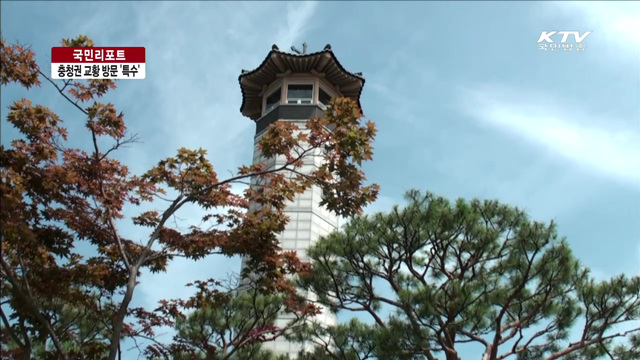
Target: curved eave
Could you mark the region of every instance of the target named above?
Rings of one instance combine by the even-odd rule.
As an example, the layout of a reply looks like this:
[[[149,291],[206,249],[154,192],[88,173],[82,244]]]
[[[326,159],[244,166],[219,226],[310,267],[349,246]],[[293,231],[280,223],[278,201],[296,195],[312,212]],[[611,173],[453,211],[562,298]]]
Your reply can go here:
[[[361,74],[351,73],[344,69],[330,49],[326,49],[318,52],[301,55],[282,52],[278,50],[271,50],[257,69],[250,71],[245,71],[238,77],[242,93],[242,104],[240,108],[241,113],[255,121],[262,116],[262,98],[261,93],[264,88],[278,79],[278,75],[289,71],[293,73],[312,73],[313,71],[324,74],[324,78],[333,85],[338,87],[343,96],[354,99],[360,108],[360,97],[365,81]]]

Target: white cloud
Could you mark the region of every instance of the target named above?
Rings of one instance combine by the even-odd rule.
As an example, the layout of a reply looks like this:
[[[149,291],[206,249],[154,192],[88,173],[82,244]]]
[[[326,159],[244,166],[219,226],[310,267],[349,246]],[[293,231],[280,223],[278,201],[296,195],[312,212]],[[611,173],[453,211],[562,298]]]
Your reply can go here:
[[[608,43],[622,51],[627,52],[634,56],[636,61],[639,60],[640,44],[640,4],[633,2],[614,2],[610,1],[602,2],[588,1],[584,2],[576,1],[565,1],[561,2],[545,2],[540,5],[551,14],[559,14],[568,15],[576,20],[576,22],[588,26],[594,26],[594,28],[582,29],[584,31],[590,30],[594,31],[592,37],[596,36],[601,37]]]
[[[548,94],[520,91],[510,88],[498,86],[479,86],[464,89],[461,93],[461,100],[464,110],[472,117],[481,122],[505,131],[547,150],[553,156],[558,156],[591,171],[629,185],[640,190],[640,128],[632,126],[637,122],[610,118],[596,114],[586,113],[557,98]]]
[[[290,3],[287,5],[286,24],[280,29],[276,38],[276,42],[281,50],[286,51],[293,45],[295,41],[300,40],[302,35],[311,30],[312,23],[311,19],[317,7],[317,2],[313,1],[304,1],[306,2],[294,3]],[[301,49],[299,45],[295,45],[297,47]]]

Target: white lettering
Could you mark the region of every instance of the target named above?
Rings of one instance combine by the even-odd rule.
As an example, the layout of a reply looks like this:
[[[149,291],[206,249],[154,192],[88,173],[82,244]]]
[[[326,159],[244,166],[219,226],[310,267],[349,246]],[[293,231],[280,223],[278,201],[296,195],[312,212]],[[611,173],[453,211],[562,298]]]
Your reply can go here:
[[[553,43],[553,40],[550,39],[550,36],[556,34],[557,32],[558,31],[554,31],[546,32],[548,31],[543,31],[540,37],[537,42],[539,43],[543,41],[543,40],[550,43]]]
[[[537,43],[544,41],[548,43],[555,43],[551,38],[552,35],[559,34],[563,35],[559,43],[566,43],[569,37],[569,35],[573,35],[576,43],[580,43],[593,31],[586,31],[584,34],[580,35],[579,31],[543,31],[538,39]]]
[[[580,33],[576,31],[575,37],[576,43],[580,43],[593,31],[586,31],[582,36],[578,36],[579,34]]]

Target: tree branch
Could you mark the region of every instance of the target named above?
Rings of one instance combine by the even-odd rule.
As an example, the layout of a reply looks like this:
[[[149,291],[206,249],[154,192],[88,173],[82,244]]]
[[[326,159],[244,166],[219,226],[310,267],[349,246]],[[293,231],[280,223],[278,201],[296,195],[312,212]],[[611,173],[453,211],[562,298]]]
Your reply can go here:
[[[66,360],[68,359],[63,347],[49,321],[43,316],[35,302],[35,300],[30,296],[25,294],[20,288],[18,282],[11,271],[9,265],[4,258],[0,258],[0,264],[5,271],[5,275],[12,286],[12,288],[16,293],[26,304],[30,309],[32,314],[45,328],[55,347],[62,359]]]
[[[26,358],[30,358],[31,356],[31,349],[24,344],[17,335],[13,329],[11,325],[2,308],[0,308],[0,315],[5,328],[11,337],[22,350]]]
[[[564,350],[557,352],[550,356],[543,360],[554,360],[562,358],[562,357],[575,351],[589,346],[595,344],[601,343],[607,340],[619,337],[625,337],[630,334],[640,331],[640,327],[638,327],[633,329],[626,331],[613,334],[606,336],[601,336],[595,339],[587,341],[581,341],[572,344]]]

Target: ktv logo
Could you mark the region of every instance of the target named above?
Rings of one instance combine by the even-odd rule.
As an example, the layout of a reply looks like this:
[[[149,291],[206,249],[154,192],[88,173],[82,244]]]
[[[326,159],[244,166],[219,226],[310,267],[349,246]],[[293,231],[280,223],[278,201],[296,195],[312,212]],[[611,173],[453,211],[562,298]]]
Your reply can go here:
[[[537,42],[539,50],[564,51],[571,51],[575,49],[577,51],[585,51],[586,46],[582,43],[592,31],[586,31],[581,35],[579,31],[542,31],[542,32]],[[568,43],[570,35],[573,35],[574,43]],[[554,38],[557,41],[560,35],[562,36],[559,42],[554,42]]]

